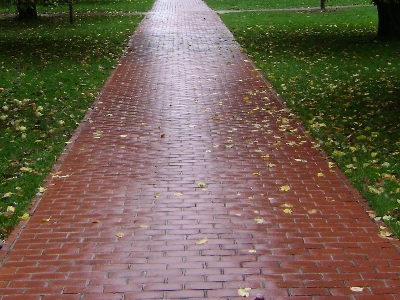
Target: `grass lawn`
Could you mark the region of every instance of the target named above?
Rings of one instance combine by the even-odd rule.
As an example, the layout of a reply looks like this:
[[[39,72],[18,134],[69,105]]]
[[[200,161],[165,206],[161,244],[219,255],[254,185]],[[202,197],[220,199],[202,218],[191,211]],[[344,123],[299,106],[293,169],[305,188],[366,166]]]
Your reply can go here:
[[[372,206],[378,216],[391,226],[397,236],[400,237],[400,159],[400,127],[399,123],[400,109],[400,42],[374,42],[377,25],[377,12],[374,6],[368,7],[355,7],[326,12],[304,12],[284,11],[222,14],[221,17],[234,34],[237,40],[269,80],[286,103],[302,121],[323,149],[334,158],[337,163],[354,185]],[[211,6],[220,9],[228,9],[233,2],[222,0],[208,0]],[[245,5],[258,5],[258,0],[250,1]],[[273,1],[262,7],[274,5]],[[355,3],[347,1],[348,6]],[[333,1],[326,4],[337,4]]]
[[[42,182],[51,169],[70,137],[94,100],[97,93],[119,59],[130,37],[141,20],[143,16],[104,16],[77,16],[75,25],[70,25],[68,17],[42,18],[38,21],[22,22],[10,19],[0,19],[0,195],[0,240],[5,238],[20,219],[28,216],[24,214],[32,199],[38,193],[43,193]],[[135,11],[137,6],[129,1],[125,4],[126,11]],[[149,0],[144,7],[143,1],[139,3],[140,9],[150,9],[153,2]],[[102,1],[104,8],[107,2]],[[88,5],[94,2],[84,2]]]

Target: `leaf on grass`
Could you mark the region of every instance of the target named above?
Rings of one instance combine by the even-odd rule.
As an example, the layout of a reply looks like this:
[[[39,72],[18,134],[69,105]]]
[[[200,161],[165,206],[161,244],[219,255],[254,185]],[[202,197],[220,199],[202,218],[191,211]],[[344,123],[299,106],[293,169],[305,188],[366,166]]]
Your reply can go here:
[[[258,217],[254,219],[257,224],[263,224],[264,223],[264,219],[259,217]]]
[[[283,191],[289,191],[290,190],[290,186],[288,185],[284,185],[280,187],[280,190]]]
[[[124,233],[120,232],[119,232],[115,235],[119,238],[120,238],[124,237]]]
[[[15,207],[13,206],[8,206],[6,210],[7,210],[7,212],[11,211],[9,212],[14,212],[15,211]]]
[[[245,297],[249,297],[250,293],[248,292],[252,289],[247,287],[245,288],[239,288],[238,291],[237,290],[239,296]]]
[[[7,198],[11,197],[14,193],[10,192],[8,192],[4,194],[2,198]]]
[[[208,238],[204,237],[206,238],[203,238],[199,240],[196,241],[196,245],[200,245],[204,244],[208,242]]]

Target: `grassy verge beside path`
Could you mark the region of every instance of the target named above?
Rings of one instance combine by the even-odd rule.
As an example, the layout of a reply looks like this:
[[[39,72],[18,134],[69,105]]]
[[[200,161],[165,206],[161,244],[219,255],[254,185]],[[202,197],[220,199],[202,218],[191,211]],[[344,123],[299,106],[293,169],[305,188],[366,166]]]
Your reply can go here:
[[[35,194],[44,192],[42,182],[49,172],[72,134],[93,102],[97,93],[110,74],[121,55],[142,16],[83,16],[77,17],[75,26],[71,26],[67,17],[43,18],[37,21],[21,22],[9,19],[0,19],[0,195],[0,240],[5,239],[14,226],[22,219],[30,217],[25,213]],[[134,11],[135,7],[130,2],[125,5],[126,11]],[[153,2],[148,0],[146,8],[150,9]]]
[[[400,109],[400,42],[380,42],[374,41],[377,23],[376,7],[358,7],[327,12],[267,12],[224,14],[220,16],[234,34],[241,45],[269,80],[288,106],[293,110],[317,140],[319,144],[337,163],[354,185],[372,206],[376,213],[370,212],[371,217],[381,218],[391,226],[396,235],[400,238],[400,127],[399,123]],[[208,0],[212,7],[221,9],[220,0]],[[387,234],[383,228],[382,235]]]

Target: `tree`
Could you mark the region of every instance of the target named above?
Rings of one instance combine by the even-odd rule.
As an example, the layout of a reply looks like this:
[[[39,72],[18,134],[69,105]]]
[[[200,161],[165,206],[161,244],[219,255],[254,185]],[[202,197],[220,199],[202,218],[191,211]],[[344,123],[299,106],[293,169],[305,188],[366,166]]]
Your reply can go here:
[[[37,9],[35,0],[17,0],[16,7],[17,5],[18,17],[20,19],[34,19],[38,17]]]
[[[373,0],[375,5],[377,6],[378,16],[378,28],[377,39],[384,40],[389,40],[387,39],[396,40],[400,40],[400,0]]]

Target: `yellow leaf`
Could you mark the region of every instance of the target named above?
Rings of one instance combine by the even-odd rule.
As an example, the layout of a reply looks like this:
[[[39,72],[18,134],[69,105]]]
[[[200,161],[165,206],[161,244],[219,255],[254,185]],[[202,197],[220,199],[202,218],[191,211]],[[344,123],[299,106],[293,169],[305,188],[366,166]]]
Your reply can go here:
[[[9,211],[14,212],[15,211],[15,207],[13,206],[8,206],[6,210]]]
[[[196,240],[196,245],[200,245],[204,244],[208,242],[208,238],[203,238],[201,239],[197,241]]]
[[[288,208],[287,208],[283,210],[284,213],[291,214],[292,213],[292,209]]]
[[[149,228],[149,226],[144,224],[139,224],[137,225],[141,228]]]
[[[115,235],[119,238],[120,238],[124,237],[124,233],[120,232],[119,232]]]
[[[20,218],[20,219],[25,220],[29,219],[30,215],[28,213],[24,213]]]
[[[253,175],[256,176],[260,176],[260,173],[258,172],[254,172]]]
[[[178,197],[182,196],[182,193],[181,192],[177,192],[173,194]]]
[[[45,222],[50,222],[51,218],[51,216],[48,218],[43,218],[42,221]]]
[[[205,188],[206,187],[206,183],[204,182],[199,182],[198,185],[200,188]]]
[[[251,253],[256,253],[256,250],[254,249],[249,249],[248,252]]]
[[[350,287],[351,290],[355,292],[362,292],[364,288],[365,287],[359,287],[353,286],[355,287]]]
[[[154,198],[158,198],[160,196],[159,192],[157,192],[154,194]]]
[[[393,233],[383,230],[382,229],[379,233],[379,236],[385,238],[387,238],[393,235]]]
[[[314,214],[317,213],[317,210],[315,209],[310,209],[312,210],[308,210],[309,215],[310,214]]]
[[[239,288],[238,291],[238,295],[244,297],[249,297],[250,293],[248,292],[252,289],[247,287],[245,288]]]
[[[324,177],[324,174],[320,172],[320,173],[317,174],[318,177]]]
[[[292,204],[285,203],[281,205],[281,207],[290,208],[294,207],[293,206]]]
[[[290,186],[288,185],[284,185],[280,187],[280,190],[283,191],[289,191],[290,190]]]
[[[258,217],[254,219],[257,224],[263,224],[264,223],[264,219],[259,217]]]

